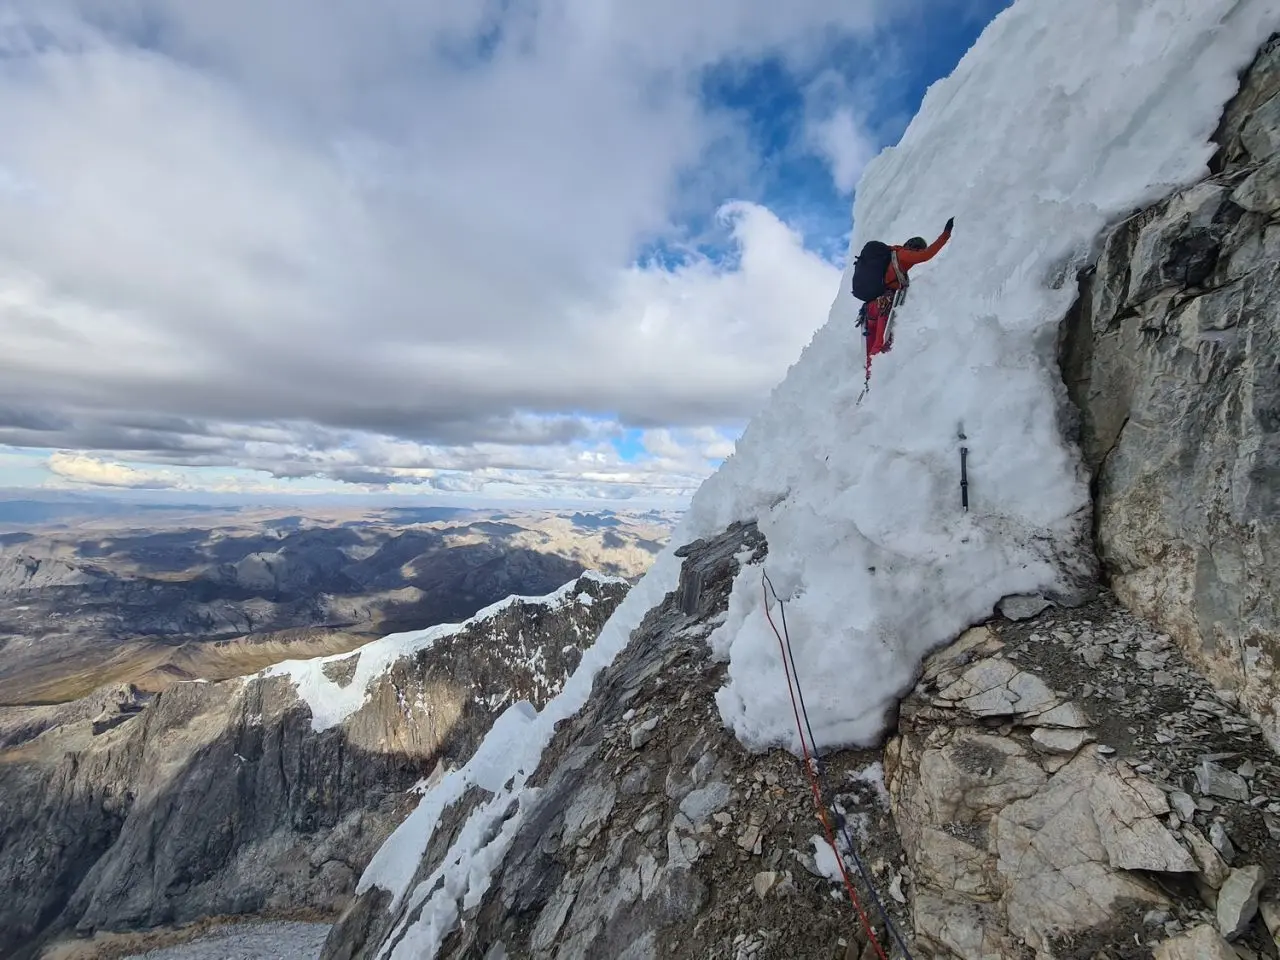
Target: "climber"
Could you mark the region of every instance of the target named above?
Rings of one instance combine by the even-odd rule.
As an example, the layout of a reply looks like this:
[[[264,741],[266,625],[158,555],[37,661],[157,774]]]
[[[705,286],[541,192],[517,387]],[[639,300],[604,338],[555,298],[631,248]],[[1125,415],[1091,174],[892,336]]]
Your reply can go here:
[[[870,241],[856,260],[852,284],[854,297],[866,301],[859,314],[859,325],[864,327],[867,344],[868,367],[872,356],[891,349],[892,336],[888,326],[893,307],[902,301],[909,283],[909,270],[914,266],[932,259],[950,239],[954,221],[954,217],[948,219],[941,235],[930,245],[922,237],[913,237],[902,245],[889,246],[877,241]]]
[[[931,259],[943,248],[950,238],[954,224],[954,217],[948,219],[940,236],[931,244],[927,245],[922,237],[913,237],[901,246],[893,246],[891,250],[896,259],[891,261],[885,272],[884,286],[890,293],[909,286],[908,272],[910,268]]]
[[[857,324],[862,327],[866,343],[866,385],[859,400],[866,394],[869,384],[872,357],[890,350],[892,345],[891,319],[894,307],[903,301],[910,281],[908,275],[910,268],[933,258],[949,240],[954,224],[953,217],[948,219],[941,235],[930,245],[921,237],[912,237],[905,244],[890,246],[878,241],[869,241],[855,260],[852,282],[852,294],[864,302],[859,312]]]

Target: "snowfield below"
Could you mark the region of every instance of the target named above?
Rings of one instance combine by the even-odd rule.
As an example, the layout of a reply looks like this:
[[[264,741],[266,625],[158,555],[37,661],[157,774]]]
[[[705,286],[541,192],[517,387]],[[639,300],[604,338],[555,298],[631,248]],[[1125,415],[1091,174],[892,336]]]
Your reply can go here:
[[[1262,38],[1280,26],[1280,0],[1019,0],[991,24],[950,77],[934,85],[900,143],[873,161],[857,189],[853,250],[874,237],[899,243],[913,235],[936,236],[949,216],[956,216],[955,237],[935,260],[915,269],[910,297],[895,318],[895,349],[874,362],[870,392],[861,406],[864,349],[846,271],[830,315],[721,469],[702,486],[670,546],[623,602],[560,695],[540,713],[512,706],[470,764],[450,774],[389,840],[360,883],[384,887],[409,906],[377,956],[397,960],[433,957],[463,910],[479,902],[531,805],[525,787],[557,722],[582,707],[596,673],[611,662],[642,618],[677,582],[680,564],[673,549],[742,520],[757,520],[770,545],[764,567],[782,598],[809,713],[820,748],[870,743],[883,735],[886,712],[909,686],[923,654],[988,615],[1004,594],[1065,591],[1091,570],[1089,493],[1078,455],[1062,438],[1057,414],[1066,400],[1056,364],[1056,328],[1076,296],[1075,276],[1107,223],[1204,175],[1220,113]],[[765,618],[760,564],[742,568],[727,617],[710,642],[728,662],[729,682],[717,698],[724,721],[750,750],[799,746],[776,640]],[[437,871],[410,890],[413,866],[429,842],[440,810],[470,784],[489,785],[497,795],[473,813]],[[960,509],[958,432],[962,425],[970,453],[971,511]]]

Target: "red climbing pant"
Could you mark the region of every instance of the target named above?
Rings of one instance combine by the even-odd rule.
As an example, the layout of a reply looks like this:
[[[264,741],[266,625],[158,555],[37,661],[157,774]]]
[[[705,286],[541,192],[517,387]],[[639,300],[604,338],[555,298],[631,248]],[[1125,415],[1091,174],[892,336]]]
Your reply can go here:
[[[887,352],[891,349],[892,341],[885,342],[886,326],[892,302],[890,298],[884,297],[867,304],[867,352],[868,362],[871,357],[883,352]]]
[[[865,327],[864,334],[866,338],[865,378],[868,385],[870,380],[872,356],[891,350],[892,337],[886,338],[887,325],[893,305],[893,296],[889,295],[867,303],[865,307]]]

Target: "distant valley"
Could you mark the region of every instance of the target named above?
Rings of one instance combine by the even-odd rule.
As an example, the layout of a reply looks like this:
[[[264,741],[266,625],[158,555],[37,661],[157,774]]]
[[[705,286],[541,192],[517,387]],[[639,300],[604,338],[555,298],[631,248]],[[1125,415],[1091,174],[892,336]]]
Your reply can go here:
[[[107,683],[133,683],[142,691],[158,691],[181,679],[220,679],[250,673],[283,660],[347,652],[381,635],[461,620],[510,595],[544,595],[589,569],[632,580],[643,574],[668,538],[677,515],[660,513],[493,511],[430,507],[346,508],[214,508],[0,499],[0,706],[56,704],[76,699]]]

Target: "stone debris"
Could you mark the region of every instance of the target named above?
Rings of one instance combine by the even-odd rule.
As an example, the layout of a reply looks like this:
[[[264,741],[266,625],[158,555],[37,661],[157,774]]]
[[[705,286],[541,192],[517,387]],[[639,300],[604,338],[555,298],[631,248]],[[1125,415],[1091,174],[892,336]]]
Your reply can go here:
[[[900,875],[895,874],[890,883],[888,888],[890,896],[896,901],[901,904],[906,904],[907,900],[902,888],[903,877]]]
[[[1187,823],[1193,822],[1196,810],[1195,801],[1190,795],[1180,790],[1173,790],[1169,796],[1169,801],[1182,822]]]
[[[729,802],[731,794],[730,787],[725,783],[718,781],[693,791],[680,802],[679,811],[690,820],[694,828],[700,827]]]
[[[658,718],[654,717],[631,728],[630,735],[630,741],[632,749],[637,751],[643,748],[652,738],[659,722]]]
[[[1181,834],[1197,863],[1199,872],[1212,890],[1219,890],[1230,874],[1230,867],[1217,851],[1194,826],[1183,827]]]
[[[1262,918],[1265,926],[1274,943],[1278,953],[1280,953],[1280,901],[1269,900],[1261,902],[1259,906],[1259,914]]]
[[[753,883],[753,887],[754,891],[759,898],[764,899],[769,893],[779,882],[779,874],[775,871],[761,871],[754,876]]]
[[[1200,792],[1206,795],[1244,802],[1248,801],[1250,797],[1248,785],[1243,777],[1226,769],[1209,758],[1203,758],[1196,770],[1196,777]]]
[[[1259,896],[1267,878],[1263,868],[1257,865],[1233,870],[1219,892],[1216,909],[1218,930],[1226,940],[1235,940],[1246,930],[1259,911]]]
[[[1232,948],[1211,925],[1201,925],[1181,935],[1166,941],[1157,947],[1154,954],[1155,960],[1241,960]]]
[[[763,827],[758,823],[752,822],[740,833],[737,840],[738,846],[752,854],[758,856],[762,853],[763,834]]]
[[[1091,736],[1087,730],[1054,730],[1042,728],[1037,728],[1031,733],[1031,738],[1036,747],[1046,753],[1067,754],[1074,754]]]
[[[1236,852],[1224,825],[1219,821],[1215,820],[1210,826],[1209,838],[1216,851],[1220,854],[1226,863],[1233,864],[1236,858]]]
[[[886,780],[913,877],[916,935],[940,956],[1007,958],[1059,955],[1057,945],[1089,938],[1102,958],[1106,945],[1136,940],[1150,950],[1168,939],[1162,957],[1198,957],[1221,937],[1214,928],[1219,893],[1233,873],[1217,847],[1240,832],[1253,845],[1268,837],[1261,809],[1246,802],[1253,793],[1269,796],[1280,787],[1280,768],[1256,735],[1257,728],[1219,701],[1167,640],[1104,599],[1083,610],[1055,610],[1025,624],[981,628],[926,661],[919,685],[900,708],[900,733],[886,748]],[[1233,790],[1242,765],[1258,785],[1252,792]],[[1170,679],[1161,686],[1149,680],[1154,665]],[[1280,860],[1280,848],[1270,846],[1269,861]],[[1231,739],[1238,722],[1245,741]],[[1018,651],[1016,664],[1002,653]]]
[[[1158,819],[1169,810],[1164,792],[1160,788],[1136,775],[1122,761],[1114,767],[1114,775],[1101,777],[1090,787],[1090,801],[1110,867],[1122,869],[1177,873],[1195,873],[1197,867],[1190,854]]]
[[[1050,601],[1038,595],[1015,595],[1003,598],[997,606],[999,613],[1010,621],[1020,621],[1032,619],[1053,605]]]

